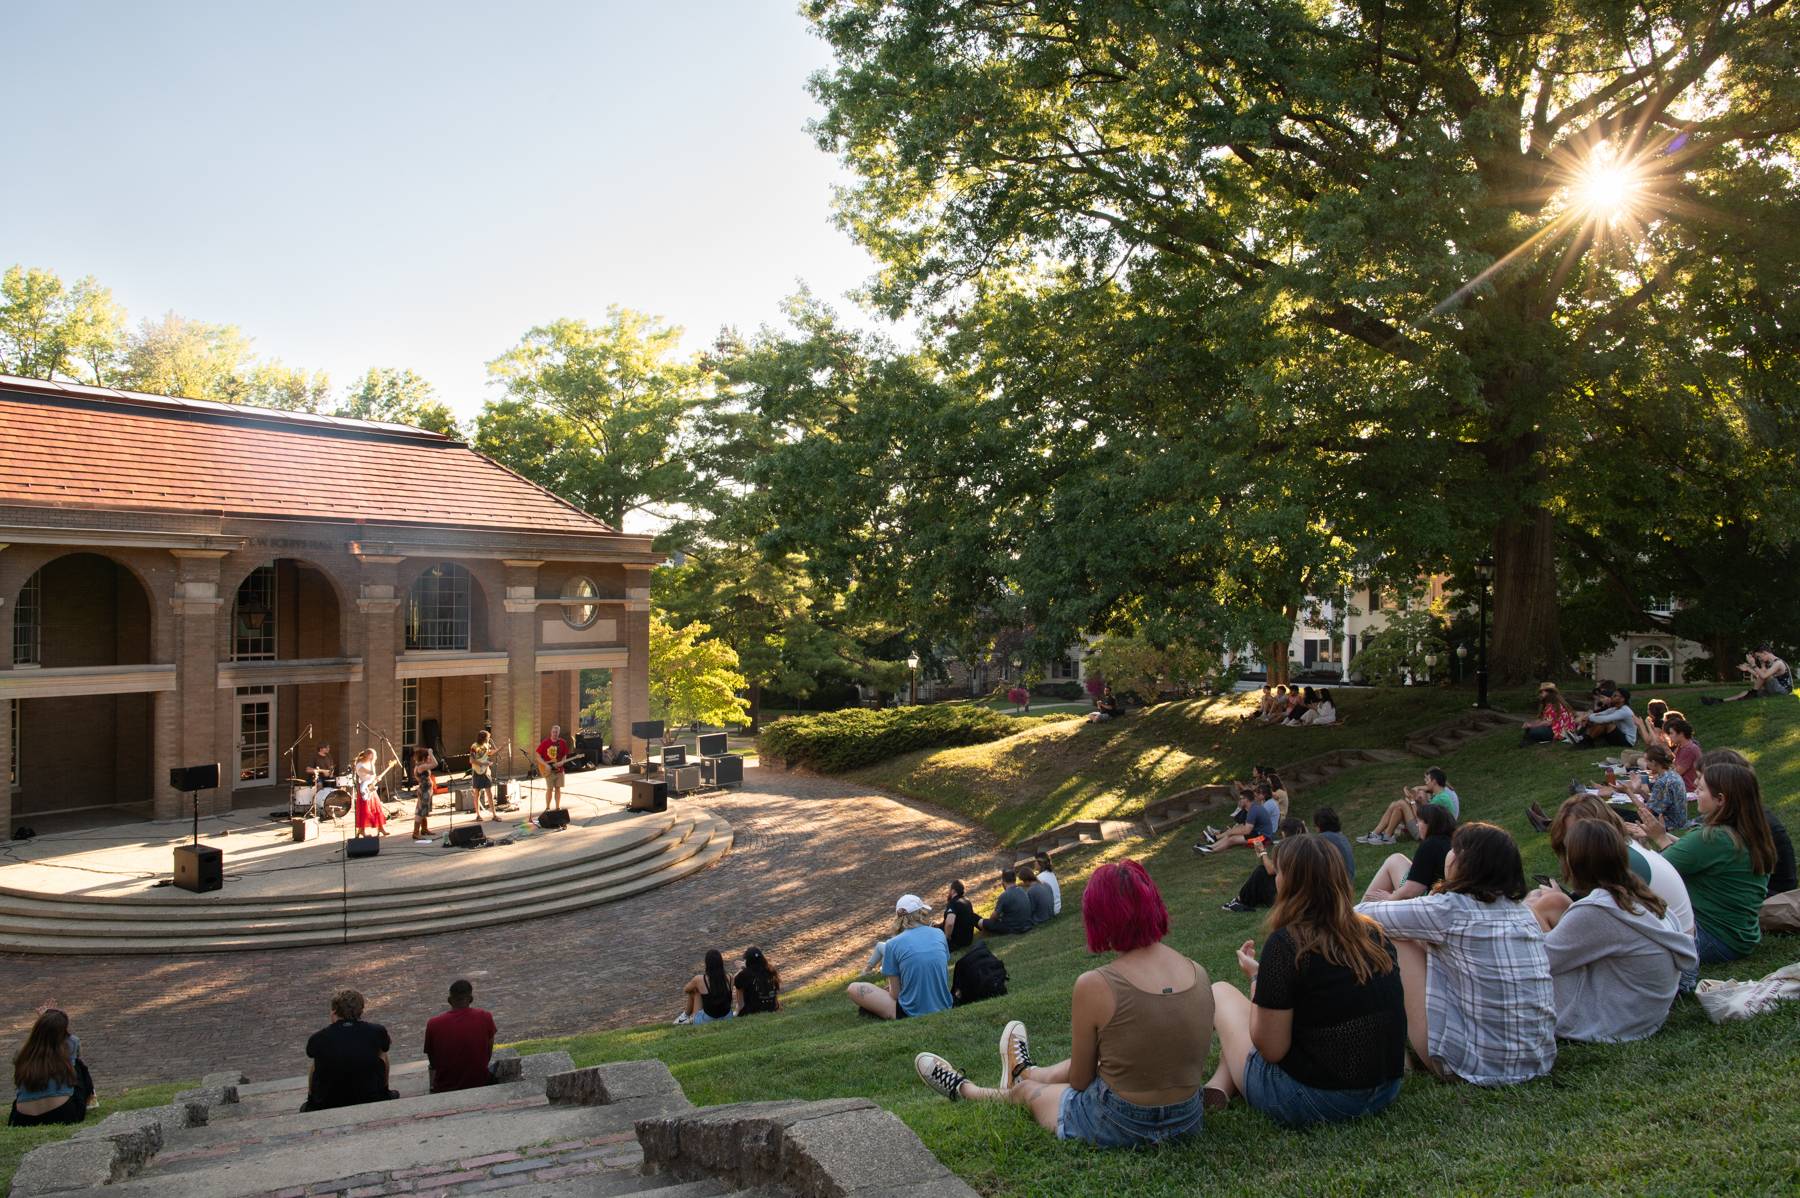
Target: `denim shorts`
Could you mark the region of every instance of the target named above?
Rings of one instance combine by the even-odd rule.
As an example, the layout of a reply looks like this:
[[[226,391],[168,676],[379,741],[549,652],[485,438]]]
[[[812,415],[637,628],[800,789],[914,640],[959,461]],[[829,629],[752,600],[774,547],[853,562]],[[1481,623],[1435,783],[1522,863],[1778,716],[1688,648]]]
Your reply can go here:
[[[715,1017],[708,1015],[704,1010],[698,1010],[689,1019],[690,1024],[700,1024],[718,1021],[735,1017],[736,1010],[728,1010],[727,1015]]]
[[[1277,1123],[1290,1128],[1306,1127],[1314,1124],[1346,1121],[1383,1110],[1398,1097],[1402,1080],[1396,1079],[1371,1088],[1358,1090],[1328,1090],[1311,1087],[1295,1080],[1277,1065],[1268,1062],[1253,1048],[1245,1062],[1244,1091],[1248,1104]]]
[[[1056,1125],[1057,1139],[1081,1140],[1100,1148],[1149,1146],[1200,1131],[1203,1112],[1202,1092],[1198,1091],[1187,1100],[1170,1105],[1147,1107],[1127,1102],[1112,1091],[1103,1080],[1096,1078],[1085,1090],[1068,1089],[1063,1095]]]
[[[1743,955],[1732,948],[1719,937],[1711,933],[1696,920],[1695,929],[1695,941],[1700,964],[1718,964],[1739,960]]]

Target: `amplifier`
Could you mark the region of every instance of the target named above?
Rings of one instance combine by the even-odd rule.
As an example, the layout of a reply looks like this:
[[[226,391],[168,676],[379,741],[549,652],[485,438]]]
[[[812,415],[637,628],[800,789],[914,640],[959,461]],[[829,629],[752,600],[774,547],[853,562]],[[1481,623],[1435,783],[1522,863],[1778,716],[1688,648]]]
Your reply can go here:
[[[476,812],[475,793],[472,788],[455,789],[455,811],[460,814],[467,814]]]
[[[293,841],[297,843],[318,839],[320,830],[318,820],[313,818],[292,818],[290,822]]]
[[[666,780],[659,778],[634,778],[630,780],[631,796],[629,809],[633,811],[658,812],[666,812],[669,785]]]

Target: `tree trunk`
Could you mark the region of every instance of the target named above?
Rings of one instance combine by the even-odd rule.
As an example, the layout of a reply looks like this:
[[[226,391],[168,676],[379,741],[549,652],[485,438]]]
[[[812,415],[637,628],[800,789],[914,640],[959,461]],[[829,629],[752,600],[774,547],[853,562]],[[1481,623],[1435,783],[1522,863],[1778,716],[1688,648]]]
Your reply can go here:
[[[1536,503],[1502,521],[1493,536],[1494,575],[1488,657],[1491,684],[1512,685],[1559,677],[1568,666],[1560,638],[1557,590],[1555,526],[1551,512]]]
[[[1282,685],[1289,682],[1288,642],[1271,642],[1264,646],[1264,658],[1266,670],[1266,681],[1272,685]]]
[[[749,713],[749,733],[754,736],[759,730],[762,687],[760,683],[752,683],[748,689]]]

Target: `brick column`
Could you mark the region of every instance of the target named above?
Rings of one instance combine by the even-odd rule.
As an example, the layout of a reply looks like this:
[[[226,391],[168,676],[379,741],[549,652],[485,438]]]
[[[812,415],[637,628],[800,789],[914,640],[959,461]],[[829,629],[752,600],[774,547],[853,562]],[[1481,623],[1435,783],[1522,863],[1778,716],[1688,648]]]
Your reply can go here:
[[[0,700],[0,837],[9,836],[13,827],[11,804],[12,798],[11,780],[14,740],[18,731],[12,726],[12,703]],[[0,558],[0,671],[9,671],[13,668],[12,637],[14,603],[9,599],[23,584],[26,578],[18,576],[22,567],[14,567],[9,559]],[[0,554],[9,546],[0,542]]]
[[[612,670],[612,700],[613,744],[618,745],[630,744],[634,762],[643,759],[644,745],[630,738],[631,723],[650,719],[649,688],[648,684],[649,568],[626,567],[626,600],[620,623],[620,638],[627,648],[628,666]]]
[[[376,749],[378,770],[390,763],[385,744],[370,734],[355,728],[357,720],[386,734],[402,753],[400,680],[396,677],[397,657],[403,645],[398,613],[401,601],[396,582],[401,556],[361,554],[362,575],[356,604],[358,615],[351,640],[359,646],[364,678],[362,686],[349,686],[352,753],[370,747]]]
[[[514,765],[529,770],[534,764],[530,754],[547,730],[540,711],[540,681],[537,674],[536,641],[538,636],[537,575],[541,560],[503,560],[506,586],[498,647],[509,654],[503,701],[496,695],[496,735],[510,738],[517,748]]]
[[[176,690],[155,695],[152,792],[154,819],[175,821],[192,815],[186,796],[167,785],[170,768],[218,762],[222,774],[219,789],[199,796],[201,815],[228,813],[237,765],[233,693],[218,689],[220,619],[230,617],[220,593],[220,562],[225,550],[169,550],[177,560],[177,582],[170,601]]]

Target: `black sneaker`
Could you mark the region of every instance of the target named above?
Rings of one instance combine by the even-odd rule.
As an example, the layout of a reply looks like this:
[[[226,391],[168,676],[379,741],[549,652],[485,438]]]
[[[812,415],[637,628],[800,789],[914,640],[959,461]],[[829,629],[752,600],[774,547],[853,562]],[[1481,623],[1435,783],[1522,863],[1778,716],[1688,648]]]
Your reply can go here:
[[[961,1100],[960,1087],[968,1080],[944,1059],[930,1052],[920,1052],[915,1059],[915,1070],[924,1083],[952,1101]]]
[[[1236,899],[1234,899],[1229,902],[1222,905],[1222,910],[1235,913],[1248,913],[1254,911],[1252,907],[1243,903]]]

